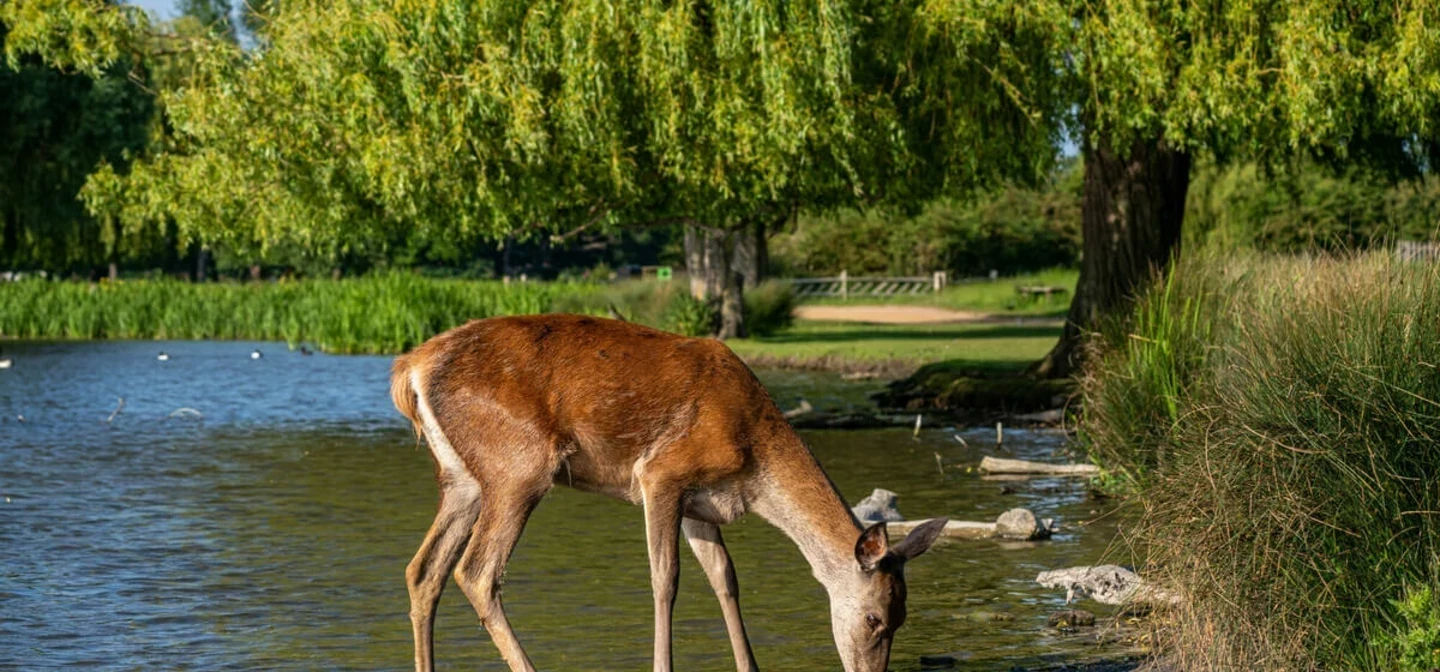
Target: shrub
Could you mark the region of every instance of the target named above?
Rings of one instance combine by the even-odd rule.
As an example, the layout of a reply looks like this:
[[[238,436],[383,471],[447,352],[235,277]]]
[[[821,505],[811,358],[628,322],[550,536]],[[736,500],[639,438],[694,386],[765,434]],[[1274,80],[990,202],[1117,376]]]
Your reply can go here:
[[[767,281],[743,294],[744,304],[744,317],[747,330],[751,336],[768,336],[792,326],[794,319],[794,311],[797,301],[792,287],[789,283],[774,281]]]
[[[714,318],[716,313],[706,302],[696,298],[688,292],[681,291],[673,294],[668,303],[662,322],[661,328],[681,335],[694,337],[707,336],[715,332]]]
[[[1170,284],[1143,297],[1125,339],[1102,338],[1100,363],[1087,373],[1085,431],[1102,466],[1133,475],[1143,512],[1134,536],[1151,578],[1167,584],[1185,599],[1161,625],[1160,643],[1181,669],[1398,670],[1427,666],[1434,651],[1436,615],[1429,599],[1440,575],[1440,481],[1435,478],[1440,449],[1440,267],[1399,264],[1383,254],[1343,258],[1250,256],[1224,261],[1201,254],[1178,265]]]

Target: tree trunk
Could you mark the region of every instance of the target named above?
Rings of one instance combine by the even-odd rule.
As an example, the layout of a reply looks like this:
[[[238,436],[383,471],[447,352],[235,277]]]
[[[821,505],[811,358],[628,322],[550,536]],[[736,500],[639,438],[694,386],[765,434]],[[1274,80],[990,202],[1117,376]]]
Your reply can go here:
[[[513,235],[505,238],[502,249],[501,276],[508,279],[512,274],[511,256],[513,248],[515,244],[515,239]]]
[[[1082,217],[1082,256],[1080,277],[1060,341],[1045,358],[1031,367],[1031,374],[1052,378],[1069,377],[1078,372],[1084,355],[1081,339],[1083,332],[1094,328],[1100,318],[1128,307],[1132,298],[1155,273],[1163,272],[1179,250],[1181,228],[1190,177],[1191,160],[1189,154],[1169,148],[1163,141],[1136,142],[1126,156],[1115,152],[1107,143],[1085,147]]]
[[[195,281],[199,283],[205,282],[207,273],[208,250],[203,246],[197,246],[196,259],[196,266]]]
[[[720,338],[743,337],[745,333],[743,322],[743,276],[734,268],[738,231],[686,226],[684,238],[687,270],[692,296],[708,303],[715,318],[716,330],[715,335]]]
[[[768,257],[767,228],[763,220],[757,220],[751,224],[743,225],[735,234],[736,239],[734,256],[735,260],[734,267],[743,276],[743,289],[752,289],[763,282],[768,272]]]
[[[743,299],[744,275],[737,271],[728,273],[728,281],[724,285],[720,303],[721,309],[718,332],[715,336],[723,340],[733,338],[743,338],[747,335],[744,323],[743,312]]]

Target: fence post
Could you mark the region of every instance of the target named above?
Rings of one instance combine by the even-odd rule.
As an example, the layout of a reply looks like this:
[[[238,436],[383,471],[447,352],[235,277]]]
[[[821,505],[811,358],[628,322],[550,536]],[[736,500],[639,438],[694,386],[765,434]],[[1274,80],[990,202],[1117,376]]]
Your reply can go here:
[[[839,275],[840,279],[840,285],[842,300],[848,300],[848,274],[846,270],[842,270]]]
[[[933,274],[933,292],[938,293],[947,285],[947,273],[944,271],[935,271]]]

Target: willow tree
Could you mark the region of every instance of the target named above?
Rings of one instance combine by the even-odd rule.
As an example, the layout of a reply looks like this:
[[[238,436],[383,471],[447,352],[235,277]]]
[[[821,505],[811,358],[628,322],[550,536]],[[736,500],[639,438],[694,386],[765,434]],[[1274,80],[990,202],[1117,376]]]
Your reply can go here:
[[[1028,3],[996,3],[985,0],[926,0],[919,10],[927,42],[974,79],[955,79],[942,67],[923,75],[941,80],[924,92],[946,114],[960,121],[976,104],[963,93],[990,81],[1002,83],[1010,103],[1029,113],[1035,124],[1014,129],[1017,138],[1045,137],[1061,126],[1078,136],[1085,166],[1082,272],[1061,342],[1035,369],[1042,374],[1067,375],[1077,362],[1079,332],[1123,305],[1143,281],[1167,268],[1178,247],[1191,169],[1198,156],[1224,162],[1243,157],[1281,168],[1297,155],[1312,154],[1333,162],[1363,161],[1380,163],[1398,175],[1434,165],[1440,88],[1440,7],[1427,0],[1396,2],[1199,2],[1120,0],[1040,0]],[[1036,160],[1051,156],[1046,148],[1022,140]],[[1023,163],[1007,169],[1026,176]],[[986,170],[985,166],[962,166],[965,171]]]
[[[728,307],[739,304],[733,272],[736,232],[753,231],[801,209],[857,202],[868,197],[879,168],[900,165],[906,139],[895,131],[891,98],[856,85],[850,71],[862,18],[848,2],[629,2],[413,3],[394,0],[347,0],[336,2],[286,2],[268,19],[264,47],[248,54],[221,40],[190,48],[198,68],[193,80],[161,97],[175,143],[125,170],[105,167],[92,177],[85,197],[94,211],[128,229],[174,221],[183,235],[233,248],[295,243],[327,255],[392,241],[398,232],[440,242],[567,234],[587,228],[684,224],[701,243],[693,270],[703,296],[728,295]],[[148,30],[136,13],[106,3],[69,0],[19,0],[0,10],[28,25],[24,47],[85,67],[104,63]],[[726,310],[725,334],[739,333],[739,310]]]

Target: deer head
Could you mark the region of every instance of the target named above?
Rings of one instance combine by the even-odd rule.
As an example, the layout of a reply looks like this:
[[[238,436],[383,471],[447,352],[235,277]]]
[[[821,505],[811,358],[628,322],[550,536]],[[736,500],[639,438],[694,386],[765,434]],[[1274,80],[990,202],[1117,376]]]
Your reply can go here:
[[[835,641],[846,672],[884,672],[887,667],[894,635],[906,620],[906,587],[904,575],[905,564],[930,548],[948,521],[944,518],[931,520],[919,526],[893,547],[889,545],[885,522],[872,525],[861,534],[855,546],[855,564],[849,574],[838,581],[831,593],[832,628]]]

